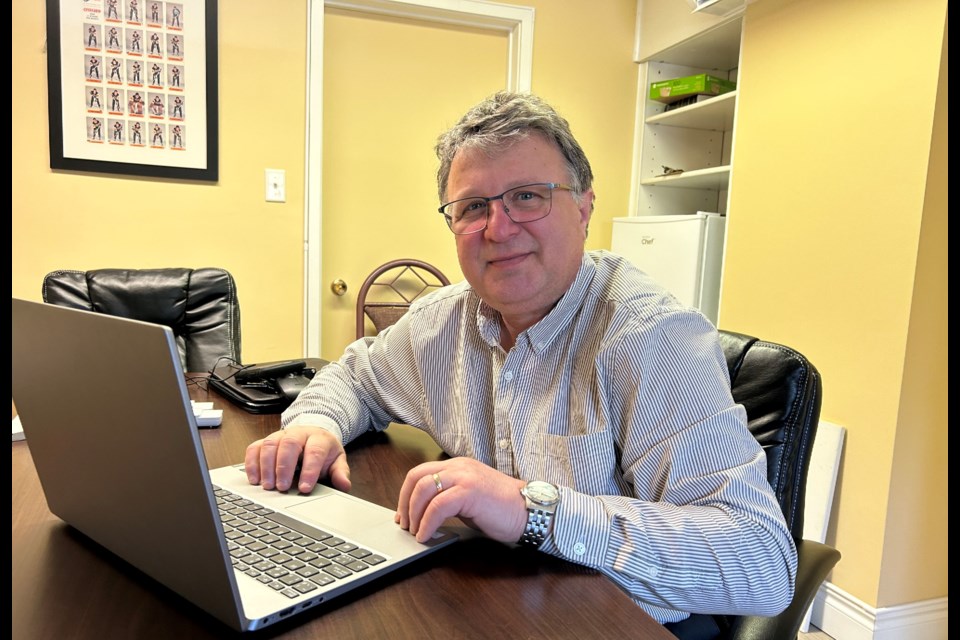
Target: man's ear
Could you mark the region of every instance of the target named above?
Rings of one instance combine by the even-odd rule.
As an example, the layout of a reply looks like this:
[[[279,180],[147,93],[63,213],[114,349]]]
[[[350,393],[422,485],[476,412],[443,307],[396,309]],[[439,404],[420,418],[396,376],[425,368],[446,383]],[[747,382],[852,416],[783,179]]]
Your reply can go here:
[[[585,239],[588,234],[589,223],[594,209],[595,193],[591,188],[581,194],[579,204],[579,210],[581,218],[581,223],[584,228],[584,233]]]

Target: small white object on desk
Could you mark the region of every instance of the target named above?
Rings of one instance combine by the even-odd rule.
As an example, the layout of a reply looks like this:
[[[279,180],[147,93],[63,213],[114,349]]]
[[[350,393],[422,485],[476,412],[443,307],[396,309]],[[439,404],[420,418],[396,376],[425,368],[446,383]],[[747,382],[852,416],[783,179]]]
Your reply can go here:
[[[223,410],[213,409],[213,402],[198,402],[191,400],[194,415],[196,419],[198,427],[213,427],[220,426],[222,420]]]
[[[21,421],[19,415],[12,417],[12,441],[14,442],[24,440],[25,438]]]

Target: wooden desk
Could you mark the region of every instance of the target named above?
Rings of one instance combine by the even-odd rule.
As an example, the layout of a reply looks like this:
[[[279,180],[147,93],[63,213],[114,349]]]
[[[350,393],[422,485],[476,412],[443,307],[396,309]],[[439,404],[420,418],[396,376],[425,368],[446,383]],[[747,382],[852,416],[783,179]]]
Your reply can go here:
[[[594,638],[669,639],[673,637],[606,578],[538,552],[499,543],[476,535],[457,521],[451,520],[465,539],[409,567],[286,622],[246,636],[295,639],[462,638],[587,639]],[[145,576],[60,521],[48,511],[26,440],[12,443],[12,627],[14,639],[111,638],[192,640],[240,635]],[[406,470],[424,461],[440,457],[440,450],[430,438],[410,427],[393,424],[385,433],[366,436],[348,447],[353,493],[393,509]],[[197,401],[212,401],[225,412],[221,428],[201,430],[203,445],[210,468],[241,462],[246,445],[278,428],[279,415],[250,415],[215,393],[192,387],[191,396]]]

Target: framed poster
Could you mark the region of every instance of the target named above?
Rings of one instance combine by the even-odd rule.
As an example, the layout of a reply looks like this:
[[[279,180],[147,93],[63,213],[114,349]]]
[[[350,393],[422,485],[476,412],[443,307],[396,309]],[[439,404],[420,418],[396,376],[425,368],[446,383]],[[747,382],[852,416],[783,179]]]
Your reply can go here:
[[[46,0],[50,160],[50,168],[168,178],[218,181],[217,0]]]

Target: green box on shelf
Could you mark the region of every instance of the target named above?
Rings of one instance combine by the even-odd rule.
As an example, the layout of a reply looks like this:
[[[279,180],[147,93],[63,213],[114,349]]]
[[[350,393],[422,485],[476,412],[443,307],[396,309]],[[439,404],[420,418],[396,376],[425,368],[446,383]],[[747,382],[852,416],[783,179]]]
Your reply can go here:
[[[668,104],[692,95],[708,95],[717,96],[735,90],[737,86],[735,82],[715,77],[708,74],[695,75],[651,83],[650,88],[650,99]]]

